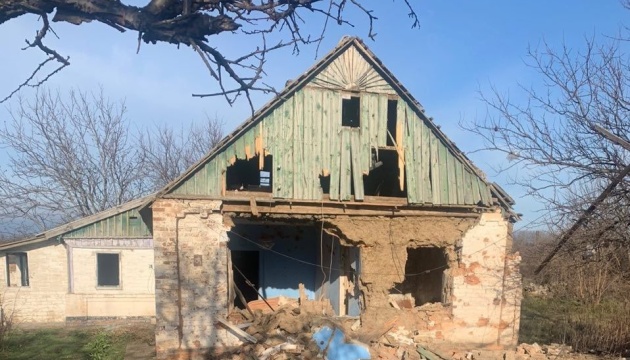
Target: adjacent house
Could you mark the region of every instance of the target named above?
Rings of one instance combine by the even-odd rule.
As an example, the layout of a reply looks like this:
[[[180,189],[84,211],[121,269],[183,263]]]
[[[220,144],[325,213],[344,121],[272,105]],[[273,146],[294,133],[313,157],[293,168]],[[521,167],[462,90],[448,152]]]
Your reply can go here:
[[[244,302],[273,297],[307,298],[327,304],[336,316],[359,318],[361,327],[378,327],[396,318],[396,324],[430,338],[468,344],[510,346],[517,344],[522,284],[518,270],[519,256],[511,252],[512,224],[519,218],[511,209],[514,202],[499,186],[489,183],[480,170],[451,142],[400,82],[358,38],[347,38],[218,144],[209,154],[156,194],[62,226],[31,238],[0,246],[3,304],[15,304],[16,317],[24,321],[60,321],[107,318],[156,318],[156,351],[159,359],[204,357],[211,348],[238,345],[241,341],[217,323]]]
[[[141,198],[111,209],[58,227],[29,238],[13,242],[0,244],[0,304],[6,316],[12,316],[17,323],[110,320],[116,319],[153,321],[155,314],[155,282],[153,266],[153,242],[150,230],[151,211],[141,213],[137,207],[151,198]]]
[[[142,206],[152,209],[156,291],[156,343],[158,358],[196,358],[212,348],[239,344],[239,340],[216,322],[241,303],[239,292],[247,301],[280,295],[297,298],[302,291],[308,298],[328,301],[337,316],[358,316],[362,327],[379,326],[396,317],[398,326],[416,330],[426,337],[458,343],[511,346],[516,344],[519,324],[521,291],[518,256],[511,253],[512,224],[518,217],[511,209],[513,201],[501,188],[488,182],[480,170],[452,143],[405,88],[358,38],[344,38],[339,45],[224,139],[216,148]],[[413,310],[391,305],[402,298]]]

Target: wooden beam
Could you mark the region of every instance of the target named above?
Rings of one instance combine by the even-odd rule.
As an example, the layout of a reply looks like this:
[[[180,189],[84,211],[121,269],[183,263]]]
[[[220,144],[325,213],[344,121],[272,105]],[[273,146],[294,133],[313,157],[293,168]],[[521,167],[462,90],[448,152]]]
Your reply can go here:
[[[630,166],[626,166],[610,183],[606,188],[583,213],[568,231],[564,233],[554,248],[546,258],[541,263],[535,271],[535,275],[539,274],[544,268],[548,264],[575,232],[588,218],[596,209],[599,204],[601,204],[616,187],[630,172]]]
[[[598,133],[607,139],[616,144],[621,146],[625,149],[630,151],[630,143],[627,141],[615,135],[606,129],[598,125],[593,125],[593,129]]]
[[[250,335],[236,326],[230,323],[226,320],[224,320],[220,318],[216,320],[237,336],[250,342],[255,344],[259,341],[254,337]]]
[[[425,216],[448,217],[455,217],[474,218],[479,217],[479,213],[473,212],[456,211],[445,208],[437,209],[433,211],[414,209],[406,209],[387,207],[372,207],[363,209],[359,207],[343,203],[338,207],[326,207],[306,205],[293,203],[292,205],[282,205],[280,204],[269,207],[259,208],[260,214],[278,214],[319,216],[336,215],[359,216]],[[222,213],[241,213],[252,214],[251,206],[244,204],[224,204],[222,208]]]

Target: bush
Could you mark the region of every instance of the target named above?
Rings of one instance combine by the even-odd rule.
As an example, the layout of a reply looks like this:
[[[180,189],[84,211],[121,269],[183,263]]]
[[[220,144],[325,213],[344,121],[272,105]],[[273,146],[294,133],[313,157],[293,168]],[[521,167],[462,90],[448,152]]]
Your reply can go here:
[[[111,339],[111,335],[106,332],[99,332],[92,340],[85,345],[83,349],[86,354],[90,360],[103,360],[107,358],[109,354],[112,347]]]

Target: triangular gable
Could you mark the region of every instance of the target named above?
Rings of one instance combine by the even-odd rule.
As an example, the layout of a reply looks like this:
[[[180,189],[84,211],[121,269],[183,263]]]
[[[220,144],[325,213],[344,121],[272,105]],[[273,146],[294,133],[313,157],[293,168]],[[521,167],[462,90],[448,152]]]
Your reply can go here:
[[[292,199],[322,199],[318,175],[331,175],[330,199],[346,200],[350,198],[350,169],[354,169],[356,180],[368,171],[372,148],[385,145],[388,135],[378,116],[383,116],[389,97],[398,98],[398,118],[405,135],[397,140],[408,161],[406,167],[409,203],[443,205],[490,205],[492,201],[489,187],[482,174],[424,113],[421,106],[365,45],[358,38],[344,38],[340,44],[304,74],[288,84],[285,89],[227,137],[207,155],[157,194],[201,195],[221,197],[226,169],[237,159],[249,159],[260,154],[271,153],[274,157],[274,168],[281,169],[275,178],[274,197]],[[339,94],[343,91],[360,91],[363,97],[361,134],[346,131],[336,124],[320,126],[327,120],[340,118],[341,102]],[[362,185],[355,181],[355,190]]]
[[[344,51],[318,73],[309,84],[327,89],[349,91],[354,91],[376,93],[396,94],[396,92],[369,61],[361,54],[356,46],[351,46]]]

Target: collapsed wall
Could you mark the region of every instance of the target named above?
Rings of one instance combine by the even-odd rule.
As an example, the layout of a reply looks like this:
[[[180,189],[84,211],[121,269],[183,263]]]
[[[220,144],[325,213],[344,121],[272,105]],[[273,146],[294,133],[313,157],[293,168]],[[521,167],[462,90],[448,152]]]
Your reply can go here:
[[[338,217],[327,221],[328,231],[338,236],[347,243],[361,247],[361,287],[364,309],[361,319],[367,337],[387,331],[386,327],[400,327],[416,332],[416,336],[431,341],[445,341],[454,343],[484,345],[515,346],[517,341],[520,315],[521,280],[518,268],[520,256],[511,254],[511,224],[498,211],[465,218],[455,216],[374,218]],[[428,291],[432,296],[424,299],[422,293]],[[436,257],[444,257],[443,262],[436,261]],[[401,298],[408,301],[394,301]],[[438,294],[435,285],[439,285]]]
[[[516,344],[519,324],[521,289],[517,255],[510,255],[511,224],[498,211],[494,213],[395,217],[338,216],[325,219],[325,231],[340,238],[343,244],[359,247],[361,263],[359,291],[363,309],[361,320],[362,340],[369,341],[394,328],[403,328],[428,341],[443,341],[465,344],[511,346]],[[211,348],[238,345],[240,341],[217,322],[219,318],[227,318],[232,296],[230,292],[230,256],[227,232],[229,228],[220,212],[221,201],[158,199],[153,205],[156,288],[156,346],[158,359],[180,358],[184,359],[203,358]],[[413,300],[409,303],[392,301],[396,297],[405,299],[407,292]],[[416,291],[421,285],[430,290],[431,296],[423,298],[424,291]]]

